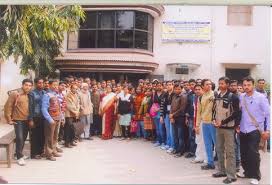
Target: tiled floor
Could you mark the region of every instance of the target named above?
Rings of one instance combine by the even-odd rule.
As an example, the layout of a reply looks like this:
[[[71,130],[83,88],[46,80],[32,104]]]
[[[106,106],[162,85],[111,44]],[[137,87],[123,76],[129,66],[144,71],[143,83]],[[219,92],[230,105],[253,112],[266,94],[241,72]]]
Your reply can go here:
[[[70,149],[65,148],[63,156],[54,162],[43,160],[27,160],[27,166],[22,167],[13,163],[12,168],[8,168],[3,164],[0,165],[0,174],[11,183],[125,183],[130,184],[149,183],[156,184],[160,183],[179,184],[183,183],[190,184],[215,184],[222,183],[222,179],[215,179],[210,176],[214,171],[200,171],[200,164],[191,164],[189,159],[181,158],[175,158],[158,148],[156,148],[150,143],[142,140],[122,141],[116,139],[105,141],[96,138],[92,141],[85,141],[81,143],[77,147]],[[270,184],[270,153],[261,154],[262,160],[261,165],[262,177],[261,184]],[[239,179],[235,184],[248,184],[248,180],[243,180]]]

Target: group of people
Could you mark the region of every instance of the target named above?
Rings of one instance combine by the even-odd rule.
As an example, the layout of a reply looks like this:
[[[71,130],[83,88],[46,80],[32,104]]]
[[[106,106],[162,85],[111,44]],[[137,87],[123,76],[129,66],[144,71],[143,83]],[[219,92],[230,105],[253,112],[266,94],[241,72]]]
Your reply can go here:
[[[94,135],[106,140],[117,136],[121,140],[128,140],[140,138],[144,140],[153,142],[155,147],[158,147],[177,158],[184,156],[186,158],[193,158],[192,163],[203,163],[200,169],[205,170],[215,169],[215,160],[218,160],[217,172],[211,175],[215,178],[226,177],[223,182],[227,184],[237,181],[236,177],[249,178],[252,184],[258,184],[261,179],[259,145],[261,139],[268,140],[270,128],[270,113],[269,96],[265,90],[265,79],[259,79],[255,88],[255,80],[250,77],[244,78],[241,84],[224,76],[218,80],[218,90],[210,79],[191,79],[187,81],[180,80],[164,81],[144,79],[140,79],[136,85],[126,81],[118,83],[114,80],[98,82],[94,79],[69,76],[62,81],[38,78],[34,79],[34,89],[32,80],[26,78],[22,83],[22,88],[11,93],[5,105],[4,111],[7,122],[15,126],[16,140],[16,157],[19,165],[26,165],[23,153],[24,144],[29,131],[31,148],[31,158],[38,159],[45,158],[52,161],[61,156],[62,151],[61,144],[68,148],[74,147],[84,139],[92,140]],[[242,165],[245,173],[239,174],[240,165]]]

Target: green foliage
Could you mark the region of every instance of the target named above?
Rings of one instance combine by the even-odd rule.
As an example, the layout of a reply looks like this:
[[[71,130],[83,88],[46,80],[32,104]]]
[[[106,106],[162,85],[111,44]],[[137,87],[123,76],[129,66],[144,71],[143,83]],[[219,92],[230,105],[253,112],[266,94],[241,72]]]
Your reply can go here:
[[[10,5],[6,6],[0,6],[0,58],[9,58],[11,55],[15,57],[15,63],[20,55],[22,59],[20,67],[22,74],[27,74],[29,70],[33,70],[38,74],[43,77],[52,75],[55,71],[54,58],[61,54],[60,50],[66,32],[74,31],[78,29],[80,21],[85,19],[85,14],[81,7],[76,5],[72,6],[38,5],[29,5],[21,6]]]

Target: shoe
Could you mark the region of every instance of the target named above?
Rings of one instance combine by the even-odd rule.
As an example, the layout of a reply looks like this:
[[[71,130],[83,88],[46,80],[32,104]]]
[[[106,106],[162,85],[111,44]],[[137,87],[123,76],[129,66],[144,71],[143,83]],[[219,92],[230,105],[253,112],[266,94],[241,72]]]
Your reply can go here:
[[[72,146],[77,146],[76,142],[72,142],[71,145]]]
[[[56,150],[58,153],[63,153],[63,150],[62,149],[57,147]]]
[[[172,153],[172,152],[174,149],[173,148],[169,148],[167,151],[167,153]]]
[[[25,159],[24,161],[24,157],[20,158],[18,161],[17,159],[17,164],[21,166],[25,166],[26,164]]]
[[[195,156],[194,154],[190,153],[189,153],[184,157],[187,158],[191,158]]]
[[[34,159],[38,159],[36,160],[42,159],[41,155],[36,155],[32,158]]]
[[[51,157],[47,157],[46,159],[52,161],[56,161],[56,158],[52,156]]]
[[[91,136],[86,139],[88,140],[93,140],[93,138]]]
[[[226,174],[221,172],[216,172],[218,173],[212,174],[212,177],[217,178],[223,177],[227,177],[227,175]]]
[[[56,157],[60,157],[63,156],[57,153],[53,153],[53,156]]]
[[[250,184],[257,185],[259,184],[259,181],[256,179],[250,179]]]
[[[120,141],[127,139],[125,137],[121,137]]]
[[[160,143],[157,142],[153,145],[156,147],[160,146]]]
[[[249,178],[243,173],[236,173],[236,176],[239,178]]]
[[[190,162],[194,164],[199,164],[205,162],[202,160],[197,160],[195,159]]]
[[[73,147],[69,144],[65,144],[65,147],[67,148],[71,148]]]
[[[235,178],[236,179],[227,178],[223,180],[224,185],[225,184],[229,184],[238,180]]]
[[[169,154],[173,155],[177,154],[177,151],[175,149]]]
[[[174,155],[175,158],[179,158],[183,156],[183,154],[181,153],[176,153],[178,154]]]
[[[204,170],[208,170],[215,169],[215,166],[214,165],[210,165],[208,164],[200,167],[202,168],[200,169]]]

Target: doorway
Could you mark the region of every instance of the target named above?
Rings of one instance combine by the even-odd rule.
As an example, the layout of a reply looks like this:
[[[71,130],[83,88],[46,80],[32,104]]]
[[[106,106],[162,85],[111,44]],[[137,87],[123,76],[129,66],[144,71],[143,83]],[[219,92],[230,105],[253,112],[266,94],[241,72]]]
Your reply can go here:
[[[250,69],[236,69],[226,68],[226,73],[225,75],[232,80],[236,80],[240,83],[241,83],[243,78],[249,76],[250,74]]]

